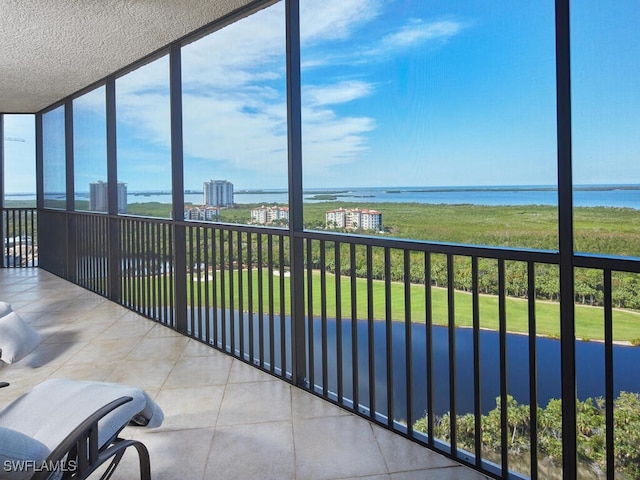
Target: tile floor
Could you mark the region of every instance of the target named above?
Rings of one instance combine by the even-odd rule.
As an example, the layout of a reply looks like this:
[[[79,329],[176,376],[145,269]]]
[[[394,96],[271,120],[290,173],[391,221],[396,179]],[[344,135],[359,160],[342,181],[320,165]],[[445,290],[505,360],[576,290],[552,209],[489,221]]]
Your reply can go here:
[[[18,363],[0,366],[0,379],[12,384],[0,391],[0,407],[46,378],[57,377],[121,382],[142,387],[163,407],[166,419],[160,428],[152,430],[128,428],[123,436],[141,439],[150,450],[152,475],[155,480],[226,479],[310,479],[354,479],[387,480],[434,479],[443,480],[488,478],[482,475],[241,362],[131,312],[120,306],[44,271],[36,269],[0,269],[0,300],[9,302],[20,315],[41,333],[43,341],[36,351]],[[137,478],[135,453],[127,453],[114,478],[131,480]]]

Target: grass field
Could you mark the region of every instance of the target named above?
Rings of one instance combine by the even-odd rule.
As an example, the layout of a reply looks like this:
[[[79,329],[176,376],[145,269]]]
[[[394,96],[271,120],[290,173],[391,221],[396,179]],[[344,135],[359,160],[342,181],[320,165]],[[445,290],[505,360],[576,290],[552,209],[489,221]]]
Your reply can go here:
[[[604,336],[604,316],[602,308],[576,305],[576,337],[581,340],[602,340]],[[614,325],[613,332],[615,342],[628,342],[640,338],[640,313],[623,310],[614,310],[613,317]],[[559,305],[553,302],[536,301],[537,335],[556,337],[560,336]],[[506,297],[507,330],[511,332],[529,333],[528,300]],[[290,277],[269,276],[267,270],[263,268],[263,310],[269,312],[268,300],[269,278],[273,278],[274,313],[280,313],[280,297],[281,281],[284,286],[285,309],[289,308]],[[479,295],[480,328],[498,330],[498,297],[490,295]],[[455,291],[455,325],[459,327],[472,327],[472,294]],[[448,302],[446,289],[431,287],[433,325],[448,325]],[[412,322],[425,323],[425,286],[412,284],[410,288],[410,318]],[[406,317],[404,283],[391,283],[391,318],[395,321],[404,321]],[[372,280],[373,319],[384,319],[386,310],[385,297],[385,282]],[[367,280],[358,278],[356,282],[356,317],[365,320],[368,314]],[[326,273],[325,281],[326,289],[326,317],[336,319],[336,276]],[[341,277],[340,282],[342,300],[340,304],[342,318],[351,318],[351,277]],[[321,273],[314,270],[311,280],[313,296],[313,316],[321,316]],[[227,288],[231,279],[234,283],[234,293],[233,304],[235,308],[239,307],[237,270],[232,273],[224,271]],[[253,311],[257,312],[259,303],[258,292],[258,271],[254,270],[252,274]],[[248,309],[248,274],[243,270],[243,310]],[[201,294],[203,299],[205,282],[200,278]],[[221,272],[215,273],[219,285]],[[218,291],[218,303],[222,299]],[[227,308],[230,299],[226,297]],[[209,289],[213,283],[209,280]]]

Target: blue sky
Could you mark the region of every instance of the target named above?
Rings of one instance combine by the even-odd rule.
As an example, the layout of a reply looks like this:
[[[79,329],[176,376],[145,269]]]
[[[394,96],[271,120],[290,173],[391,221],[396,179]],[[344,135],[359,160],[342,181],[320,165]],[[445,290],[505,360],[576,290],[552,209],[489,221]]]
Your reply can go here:
[[[412,0],[301,0],[304,187],[490,185],[556,184],[555,75],[553,1],[468,0],[464,2]],[[237,188],[285,188],[287,181],[284,6],[281,2],[186,46],[182,51],[183,69],[185,188],[200,189],[203,181],[214,178],[231,180]],[[572,3],[572,38],[574,183],[640,183],[640,37],[636,33],[640,12],[636,0],[609,2],[582,0]],[[168,62],[166,56],[117,80],[119,180],[127,182],[131,190],[170,189]],[[95,176],[105,175],[102,127],[103,91],[79,99],[73,106],[78,117],[76,159],[82,158],[78,187]],[[8,157],[19,142],[6,142]]]

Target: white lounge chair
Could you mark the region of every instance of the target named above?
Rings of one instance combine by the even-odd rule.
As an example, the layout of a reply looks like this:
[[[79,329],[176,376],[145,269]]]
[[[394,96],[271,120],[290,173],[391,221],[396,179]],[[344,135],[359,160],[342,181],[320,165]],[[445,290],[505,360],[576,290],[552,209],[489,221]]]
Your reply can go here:
[[[51,379],[40,384],[0,410],[0,478],[41,480],[48,479],[85,479],[107,461],[111,461],[100,479],[110,478],[127,448],[134,447],[139,454],[140,478],[150,480],[150,464],[148,450],[140,441],[119,439],[120,432],[128,425],[138,425],[152,428],[160,425],[164,418],[161,408],[141,389],[115,383]]]

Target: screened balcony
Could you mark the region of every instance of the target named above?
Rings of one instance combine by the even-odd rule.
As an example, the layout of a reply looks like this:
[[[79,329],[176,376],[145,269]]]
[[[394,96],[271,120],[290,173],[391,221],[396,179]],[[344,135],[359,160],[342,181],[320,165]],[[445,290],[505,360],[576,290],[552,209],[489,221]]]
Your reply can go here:
[[[18,313],[43,335],[43,341],[38,350],[15,365],[0,367],[0,377],[11,385],[1,390],[0,404],[4,405],[25,391],[48,378],[64,378],[109,381],[137,385],[147,390],[162,405],[166,418],[163,427],[150,433],[134,432],[151,450],[152,478],[167,479],[237,478],[306,479],[361,478],[365,477],[398,478],[480,479],[484,476],[324,401],[319,398],[164,326],[143,317],[94,293],[72,284],[41,269],[1,269],[0,290]],[[133,454],[118,469],[114,478],[129,479],[137,477],[137,460]]]
[[[637,78],[637,11],[631,1],[612,7],[561,0],[542,2],[531,8],[511,2],[457,6],[435,2],[313,1],[158,2],[158,10],[98,11],[91,5],[82,17],[59,5],[60,30],[86,31],[86,42],[40,40],[28,51],[56,47],[40,72],[34,62],[28,81],[0,82],[0,166],[3,252],[0,295],[47,336],[43,346],[22,364],[2,368],[5,401],[52,375],[114,380],[146,387],[167,411],[167,423],[160,432],[145,434],[157,478],[209,478],[214,472],[221,478],[635,478],[640,471],[635,440],[640,427],[640,383],[631,372],[640,360],[640,207]],[[18,23],[38,1],[12,10]]]

